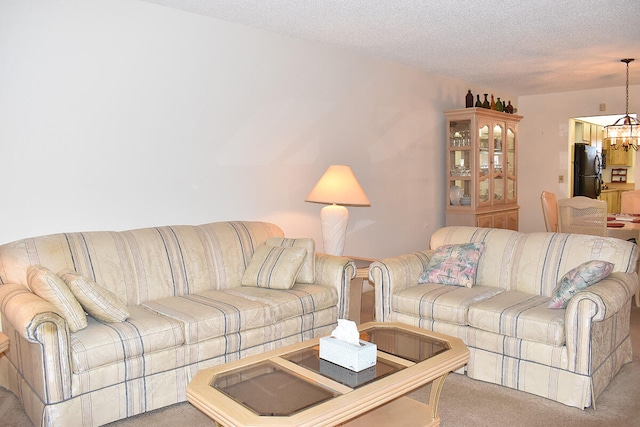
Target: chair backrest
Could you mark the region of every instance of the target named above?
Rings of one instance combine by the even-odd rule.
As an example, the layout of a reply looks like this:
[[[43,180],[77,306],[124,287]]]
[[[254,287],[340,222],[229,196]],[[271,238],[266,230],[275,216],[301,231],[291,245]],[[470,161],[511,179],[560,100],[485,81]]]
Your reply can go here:
[[[541,194],[541,201],[546,230],[548,232],[558,232],[558,210],[557,201],[555,193],[544,191]]]
[[[562,233],[585,234],[599,236],[607,236],[607,201],[593,199],[583,196],[577,196],[572,198],[558,200],[558,212],[559,218],[558,227],[558,231]]]
[[[633,214],[640,215],[640,190],[635,190],[631,191],[625,191],[621,193],[621,213],[626,214]]]

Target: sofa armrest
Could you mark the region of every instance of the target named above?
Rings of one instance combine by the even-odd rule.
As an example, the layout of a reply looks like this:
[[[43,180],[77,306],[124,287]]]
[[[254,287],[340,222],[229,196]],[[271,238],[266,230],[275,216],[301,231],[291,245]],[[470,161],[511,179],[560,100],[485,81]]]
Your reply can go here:
[[[347,257],[342,257],[321,253],[316,253],[316,284],[326,286],[335,287],[338,293],[338,318],[343,319],[348,318],[349,308],[349,290],[350,282],[356,275],[357,270],[354,261]]]
[[[415,252],[381,260],[372,263],[369,269],[369,280],[374,284],[376,305],[375,310],[375,319],[378,321],[387,321],[391,310],[391,298],[393,294],[399,291],[415,285],[428,264],[433,251],[417,251]]]
[[[16,284],[0,285],[0,311],[3,317],[2,326],[11,340],[10,351],[6,355],[17,368],[22,370],[21,375],[43,402],[48,403],[64,400],[71,397],[70,338],[68,327],[63,317],[52,304],[38,296],[22,285]]]
[[[619,343],[623,339],[628,335],[631,300],[638,287],[638,274],[632,273],[614,272],[605,279],[576,294],[570,299],[566,309],[565,318],[566,343],[568,352],[569,370],[580,373],[589,374],[599,355],[610,354]],[[616,329],[611,331],[617,336],[610,336],[605,340],[594,340],[594,322],[608,323]],[[617,318],[623,318],[620,323]]]

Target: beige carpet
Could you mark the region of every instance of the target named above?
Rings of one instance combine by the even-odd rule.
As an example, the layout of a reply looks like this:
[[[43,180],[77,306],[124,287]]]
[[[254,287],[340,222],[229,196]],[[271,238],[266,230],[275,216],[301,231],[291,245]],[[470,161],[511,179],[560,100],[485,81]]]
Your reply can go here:
[[[624,366],[596,403],[597,409],[579,410],[542,398],[495,385],[473,380],[461,375],[449,374],[441,396],[439,407],[443,427],[519,426],[523,427],[556,426],[576,427],[615,426],[625,427],[640,426],[640,308],[633,306],[631,320],[634,361]],[[183,403],[110,424],[111,427],[214,426],[213,422],[188,403]],[[0,426],[13,427],[32,426],[14,395],[0,388]],[[363,321],[370,319],[370,295],[366,292],[363,302]],[[418,390],[410,395],[414,398],[424,401],[427,396],[426,390]]]

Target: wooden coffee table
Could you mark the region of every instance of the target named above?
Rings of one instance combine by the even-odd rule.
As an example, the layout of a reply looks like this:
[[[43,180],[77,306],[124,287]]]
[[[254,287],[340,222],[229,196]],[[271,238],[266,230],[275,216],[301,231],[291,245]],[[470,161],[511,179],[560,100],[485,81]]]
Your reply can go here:
[[[447,374],[465,365],[469,358],[469,351],[460,339],[403,324],[387,322],[382,323],[370,322],[358,326],[362,336],[375,343],[378,349],[376,366],[356,373],[318,358],[319,338],[310,340],[200,371],[187,387],[187,400],[223,426],[283,426],[299,427],[331,426],[342,424],[350,426],[393,425],[422,426],[438,426],[440,421],[436,406]],[[429,404],[419,402],[404,395],[431,383]]]

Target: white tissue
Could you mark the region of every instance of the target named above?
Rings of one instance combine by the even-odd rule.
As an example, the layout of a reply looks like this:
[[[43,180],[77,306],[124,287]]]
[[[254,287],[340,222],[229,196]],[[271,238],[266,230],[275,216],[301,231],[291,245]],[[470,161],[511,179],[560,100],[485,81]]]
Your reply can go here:
[[[338,326],[332,331],[331,336],[339,340],[356,346],[360,346],[359,337],[359,332],[356,323],[352,321],[345,319],[338,319]]]

